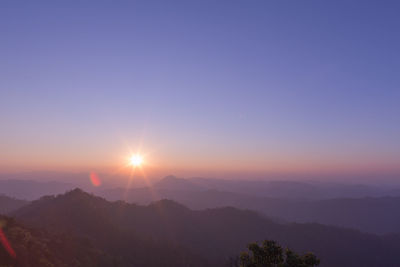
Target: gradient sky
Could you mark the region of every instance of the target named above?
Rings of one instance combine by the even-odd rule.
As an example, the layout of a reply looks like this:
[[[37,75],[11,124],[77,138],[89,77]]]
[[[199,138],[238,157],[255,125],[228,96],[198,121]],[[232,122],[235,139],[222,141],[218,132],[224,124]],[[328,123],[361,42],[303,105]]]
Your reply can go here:
[[[64,1],[0,1],[0,170],[103,168],[120,166],[131,151],[145,153],[148,166],[170,170],[184,169],[191,176],[207,171],[298,173],[305,172],[400,172],[400,3],[395,1],[201,1]]]

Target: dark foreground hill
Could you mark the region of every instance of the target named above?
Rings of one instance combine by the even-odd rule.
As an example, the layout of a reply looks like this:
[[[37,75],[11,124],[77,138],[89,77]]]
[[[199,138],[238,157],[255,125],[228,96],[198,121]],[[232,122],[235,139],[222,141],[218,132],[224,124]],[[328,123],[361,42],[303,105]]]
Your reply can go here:
[[[33,229],[16,222],[13,218],[6,217],[0,215],[0,233],[1,237],[0,250],[0,266],[31,267],[56,266],[64,267],[75,266],[85,266],[89,267],[102,266],[110,266],[112,263],[111,258],[101,251],[95,248],[85,239],[74,238],[68,235],[54,235],[42,230]]]
[[[137,220],[141,217],[145,218],[145,214],[126,214],[131,211],[125,209],[128,204],[121,202],[111,203],[77,189],[59,197],[48,196],[40,199],[14,213],[18,220],[32,227],[46,230],[57,235],[67,235],[90,240],[90,244],[95,245],[97,249],[112,258],[112,266],[191,266],[195,267],[206,266],[217,266],[183,247],[179,243],[172,240],[160,239],[156,235],[140,234],[141,230],[129,221],[125,221],[122,215],[132,215],[131,219]],[[134,217],[139,215],[138,219]]]
[[[20,220],[33,226],[43,228],[56,233],[71,232],[78,236],[90,239],[99,249],[119,259],[122,266],[147,266],[157,266],[157,260],[163,261],[163,266],[222,266],[229,257],[235,256],[244,249],[248,242],[272,239],[299,252],[313,251],[321,260],[321,266],[399,266],[398,253],[400,249],[400,238],[395,236],[381,237],[351,230],[314,224],[277,224],[253,212],[229,208],[224,208],[194,211],[172,201],[165,200],[154,203],[148,206],[142,206],[120,202],[110,202],[77,189],[56,197],[45,197],[17,211],[14,215]]]

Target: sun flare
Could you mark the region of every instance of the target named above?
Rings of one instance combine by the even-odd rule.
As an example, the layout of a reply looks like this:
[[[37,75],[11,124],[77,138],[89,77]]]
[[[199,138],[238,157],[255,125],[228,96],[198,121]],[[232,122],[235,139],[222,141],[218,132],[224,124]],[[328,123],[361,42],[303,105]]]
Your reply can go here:
[[[143,161],[143,157],[140,155],[132,155],[129,160],[131,166],[136,167],[138,167],[142,165]]]

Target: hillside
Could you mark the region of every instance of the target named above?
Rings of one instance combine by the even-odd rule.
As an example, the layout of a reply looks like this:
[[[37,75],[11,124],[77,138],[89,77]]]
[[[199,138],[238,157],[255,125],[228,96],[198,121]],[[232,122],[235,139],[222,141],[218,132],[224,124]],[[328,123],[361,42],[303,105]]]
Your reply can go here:
[[[45,229],[57,234],[73,233],[77,236],[87,238],[100,250],[117,258],[120,266],[214,266],[207,261],[182,247],[172,240],[160,239],[156,233],[142,235],[141,230],[133,222],[146,219],[147,213],[141,213],[142,207],[131,205],[121,202],[110,203],[103,199],[89,194],[79,189],[57,196],[46,196],[19,210],[13,214],[18,219],[34,227]]]
[[[230,208],[223,208],[194,211],[172,201],[166,200],[159,201],[147,206],[142,206],[120,202],[110,202],[77,189],[56,197],[45,197],[19,210],[14,214],[18,219],[35,226],[44,228],[56,232],[70,231],[90,239],[98,246],[109,253],[116,253],[121,257],[145,255],[152,243],[160,244],[159,257],[163,259],[166,248],[175,248],[183,254],[174,256],[181,259],[186,255],[193,255],[197,253],[202,257],[221,266],[229,257],[237,255],[249,242],[266,239],[272,239],[299,252],[313,251],[321,258],[322,266],[397,266],[397,252],[400,248],[400,240],[397,236],[383,237],[361,233],[356,231],[314,224],[281,224],[275,223],[254,212]],[[184,266],[178,264],[174,266]]]
[[[1,231],[7,239],[10,248],[8,253],[0,244],[0,266],[31,267],[54,266],[66,267],[73,266],[85,266],[89,267],[102,266],[110,266],[112,263],[111,258],[99,250],[94,248],[91,243],[84,239],[78,238],[74,238],[67,234],[59,235],[49,234],[48,232],[27,227],[22,224],[18,223],[13,219],[5,216],[0,216],[0,221]]]

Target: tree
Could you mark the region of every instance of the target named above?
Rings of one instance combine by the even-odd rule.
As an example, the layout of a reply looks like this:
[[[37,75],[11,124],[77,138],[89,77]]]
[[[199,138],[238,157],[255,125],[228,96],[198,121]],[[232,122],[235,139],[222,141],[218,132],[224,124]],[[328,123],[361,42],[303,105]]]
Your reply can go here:
[[[240,267],[313,267],[319,265],[320,261],[313,253],[308,253],[300,255],[287,248],[283,249],[279,244],[274,241],[269,240],[265,240],[260,246],[258,243],[252,243],[248,245],[248,251],[242,252],[240,256]]]

